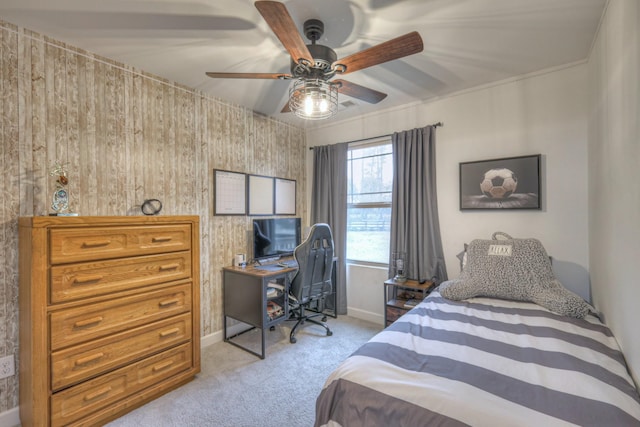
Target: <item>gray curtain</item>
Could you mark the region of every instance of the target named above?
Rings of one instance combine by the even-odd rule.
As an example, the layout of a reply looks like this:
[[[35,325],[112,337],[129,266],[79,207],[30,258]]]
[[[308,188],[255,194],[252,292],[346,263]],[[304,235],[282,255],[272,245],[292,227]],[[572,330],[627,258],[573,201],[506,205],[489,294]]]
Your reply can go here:
[[[394,274],[392,255],[395,252],[406,252],[405,264],[406,275],[409,279],[428,280],[435,278],[437,283],[447,280],[447,276],[439,225],[436,189],[435,126],[394,133],[392,137],[394,169],[391,223],[389,278]]]
[[[335,310],[335,314],[347,314],[346,279],[346,239],[347,217],[347,143],[341,143],[327,146],[318,146],[314,147],[313,175],[311,209],[311,223],[327,223],[331,226],[334,242],[334,254],[337,258],[336,271],[337,286],[336,293],[337,307],[329,307]],[[332,304],[327,301],[327,305]]]

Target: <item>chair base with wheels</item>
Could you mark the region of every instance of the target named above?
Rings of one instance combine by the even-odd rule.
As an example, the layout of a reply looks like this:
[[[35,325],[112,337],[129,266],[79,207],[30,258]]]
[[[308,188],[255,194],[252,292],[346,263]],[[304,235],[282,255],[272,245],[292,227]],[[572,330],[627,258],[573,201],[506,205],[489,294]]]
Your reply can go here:
[[[311,312],[305,309],[305,305],[297,303],[296,301],[291,301],[294,298],[290,297],[290,309],[291,314],[288,320],[297,322],[293,327],[290,333],[290,343],[296,343],[297,341],[295,335],[298,330],[298,328],[308,322],[324,327],[326,331],[326,336],[331,336],[334,334],[326,323],[327,316],[321,313]],[[321,320],[316,320],[317,317],[321,317]]]

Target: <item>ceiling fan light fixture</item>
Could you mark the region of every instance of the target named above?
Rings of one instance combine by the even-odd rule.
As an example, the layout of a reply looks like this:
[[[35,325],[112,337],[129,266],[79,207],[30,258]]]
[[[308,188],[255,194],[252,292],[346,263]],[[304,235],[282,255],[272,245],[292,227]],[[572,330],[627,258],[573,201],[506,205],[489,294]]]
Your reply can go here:
[[[289,109],[298,117],[310,120],[318,120],[330,118],[338,112],[338,86],[330,82],[320,79],[307,79],[301,78],[294,81],[289,90]]]
[[[248,73],[206,72],[209,77],[218,78],[272,79],[295,80],[289,90],[289,102],[282,108],[281,113],[293,112],[299,118],[315,120],[330,118],[338,112],[338,93],[361,100],[368,103],[376,104],[386,98],[386,94],[340,79],[329,82],[337,74],[347,74],[421,52],[425,48],[419,32],[414,31],[354,53],[339,59],[332,48],[316,43],[321,39],[324,32],[324,23],[318,19],[308,19],[303,26],[305,36],[312,42],[307,45],[299,33],[297,26],[284,3],[277,1],[254,1],[256,7],[272,31],[290,55],[290,74],[274,73]]]

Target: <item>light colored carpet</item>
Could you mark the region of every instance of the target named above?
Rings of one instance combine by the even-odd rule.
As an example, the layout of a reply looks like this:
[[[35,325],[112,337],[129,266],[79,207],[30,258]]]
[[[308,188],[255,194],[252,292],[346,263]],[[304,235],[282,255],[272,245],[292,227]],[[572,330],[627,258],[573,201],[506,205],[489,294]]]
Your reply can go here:
[[[307,323],[297,333],[298,342],[290,345],[288,337],[293,322],[286,322],[272,331],[267,331],[266,359],[261,359],[225,342],[219,342],[203,349],[202,360],[202,372],[191,382],[110,423],[108,427],[162,427],[166,426],[267,427],[271,426],[312,427],[315,415],[315,401],[327,377],[335,367],[361,345],[382,329],[382,326],[347,316],[327,319],[334,334],[328,337],[321,327]],[[255,342],[259,349],[259,331],[252,331],[241,336],[243,340]]]

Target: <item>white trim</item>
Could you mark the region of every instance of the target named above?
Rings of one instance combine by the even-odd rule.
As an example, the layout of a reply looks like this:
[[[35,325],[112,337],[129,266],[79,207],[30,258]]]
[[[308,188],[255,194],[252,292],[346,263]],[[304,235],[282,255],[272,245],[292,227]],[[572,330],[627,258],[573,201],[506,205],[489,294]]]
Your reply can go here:
[[[201,337],[201,349],[222,341],[223,339],[223,333],[222,331],[218,331],[211,334],[206,335]]]
[[[447,99],[479,91],[544,75],[582,65],[588,63],[588,57],[576,61],[518,75],[495,81],[485,83],[438,96],[429,97],[424,99],[414,101],[385,109],[347,118],[337,121],[331,121],[327,123],[314,122],[312,126],[307,126],[303,129],[307,132],[311,131],[315,132],[324,128],[331,128],[355,122],[354,126],[357,126],[365,120],[374,118],[378,116],[386,116],[396,111],[409,110],[445,99]],[[366,132],[361,135],[361,139],[367,139]]]
[[[201,350],[209,346],[219,342],[223,341],[223,331],[221,330],[201,337]],[[233,336],[239,333],[251,328],[251,326],[247,324],[241,322],[239,323],[228,327],[227,332],[228,336]],[[5,427],[1,425],[0,425],[0,427]]]
[[[607,13],[607,11],[609,7],[610,0],[606,0],[606,2],[599,20],[597,28],[593,38],[591,44],[588,55],[587,56],[587,62],[589,62],[596,44],[596,42],[599,37],[605,17]]]
[[[382,136],[367,138],[362,140],[358,140],[349,142],[349,150],[356,149],[360,149],[372,146],[387,145],[387,144],[391,145],[392,141],[392,135],[382,135]],[[384,153],[387,154],[393,154],[391,153]],[[382,153],[378,155],[383,155]]]
[[[4,412],[0,413],[0,427],[13,427],[20,426],[19,407],[15,407],[11,409]]]
[[[384,325],[384,319],[383,315],[376,313],[371,312],[356,308],[348,307],[348,311],[347,315],[356,318],[380,325]]]

